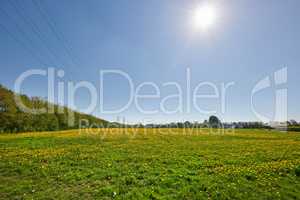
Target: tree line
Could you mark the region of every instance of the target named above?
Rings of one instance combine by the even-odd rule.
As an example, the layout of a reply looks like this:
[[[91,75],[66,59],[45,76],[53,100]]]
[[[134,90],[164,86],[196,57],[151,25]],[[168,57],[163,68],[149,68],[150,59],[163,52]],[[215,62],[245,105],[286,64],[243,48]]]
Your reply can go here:
[[[15,93],[0,84],[0,133],[8,133],[38,131],[51,131],[73,129],[77,129],[83,127],[100,127],[123,128],[129,127],[152,128],[246,128],[273,129],[270,125],[260,122],[240,122],[222,123],[218,117],[214,116],[210,116],[209,119],[202,122],[190,122],[190,121],[161,124],[139,124],[131,125],[114,122],[109,122],[90,115],[74,111],[66,107],[53,104],[36,97],[29,97],[25,95]],[[15,101],[15,96],[18,95],[21,99],[23,104],[30,109],[39,109],[43,108],[47,110],[49,109],[49,104],[54,112],[46,112],[42,114],[35,114],[24,112],[18,107]],[[300,124],[294,120],[285,122],[288,131],[300,131]],[[73,119],[73,124],[71,125],[67,122],[70,118],[70,113],[72,113]]]
[[[75,129],[79,128],[80,124],[80,120],[84,119],[86,121],[90,124],[96,124],[100,126],[104,126],[110,122],[106,121],[93,116],[78,112],[73,111],[66,107],[61,106],[52,104],[53,110],[55,112],[47,112],[40,114],[35,114],[24,112],[18,107],[15,101],[15,95],[19,95],[22,102],[27,107],[31,109],[39,109],[43,108],[48,111],[50,103],[36,97],[29,97],[25,95],[17,94],[1,85],[0,86],[0,132],[6,132],[4,133],[15,132],[44,131],[50,131],[71,129]],[[74,117],[74,123],[70,126],[68,122],[69,118],[69,113],[72,113]]]
[[[203,122],[192,122],[188,121],[182,122],[176,122],[161,124],[145,124],[147,125],[140,124],[130,125],[134,127],[157,128],[245,128],[266,129],[270,129],[272,128],[268,125],[262,122],[236,122],[224,123],[216,116],[213,115],[208,118],[208,120],[204,120]],[[124,128],[126,125],[128,128],[128,125],[123,124]]]

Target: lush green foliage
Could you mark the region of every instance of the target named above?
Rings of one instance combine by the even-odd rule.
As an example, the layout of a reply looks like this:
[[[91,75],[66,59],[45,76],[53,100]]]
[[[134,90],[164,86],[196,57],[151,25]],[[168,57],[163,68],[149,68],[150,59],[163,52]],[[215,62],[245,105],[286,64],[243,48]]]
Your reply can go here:
[[[209,129],[129,129],[102,129],[100,133],[94,134],[87,130],[44,133],[4,134],[0,135],[0,199],[134,199],[300,199],[300,135],[296,133],[281,133],[273,131],[253,130],[238,130],[228,133],[222,133],[215,129],[210,134]]]
[[[89,124],[97,124],[98,126],[107,124],[108,122],[104,120],[88,115],[81,113],[75,112],[71,110],[66,107],[61,107],[56,105],[50,104],[38,98],[30,98],[25,95],[20,95],[23,104],[32,109],[39,109],[43,108],[48,109],[53,107],[54,112],[47,112],[43,114],[34,114],[22,112],[22,110],[17,106],[14,98],[16,94],[0,85],[0,132],[14,132],[37,131],[50,131],[70,129],[78,128],[80,120],[84,120],[89,122]],[[71,126],[69,126],[68,121],[69,117],[74,115],[74,124]]]
[[[298,125],[296,126],[288,126],[288,129],[289,131],[293,131],[300,132],[300,126]]]
[[[214,116],[210,116],[208,122],[210,126],[210,127],[219,128],[221,127],[221,121],[217,118],[219,117]]]

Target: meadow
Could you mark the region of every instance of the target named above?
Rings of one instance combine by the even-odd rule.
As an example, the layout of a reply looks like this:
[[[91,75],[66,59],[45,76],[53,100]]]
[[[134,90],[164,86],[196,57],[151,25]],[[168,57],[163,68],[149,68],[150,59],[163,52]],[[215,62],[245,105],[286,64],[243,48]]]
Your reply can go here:
[[[300,134],[295,132],[284,133],[264,130],[238,130],[222,132],[217,130],[201,129],[103,129],[92,132],[87,130],[77,130],[54,132],[26,133],[16,134],[0,134],[0,199],[300,199]]]

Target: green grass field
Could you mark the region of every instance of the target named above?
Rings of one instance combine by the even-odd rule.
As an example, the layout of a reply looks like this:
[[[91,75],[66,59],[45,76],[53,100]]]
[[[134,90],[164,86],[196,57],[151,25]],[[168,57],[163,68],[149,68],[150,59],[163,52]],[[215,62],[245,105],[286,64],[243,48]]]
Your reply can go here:
[[[93,134],[82,131],[71,131],[40,133],[6,134],[0,135],[0,199],[7,199],[135,199],[300,199],[300,133],[283,133],[259,130],[237,130],[227,133],[211,133],[207,130],[196,130],[172,129],[170,133],[166,128],[159,133],[157,129],[137,130],[131,130],[129,134],[122,129],[103,130],[98,134]]]

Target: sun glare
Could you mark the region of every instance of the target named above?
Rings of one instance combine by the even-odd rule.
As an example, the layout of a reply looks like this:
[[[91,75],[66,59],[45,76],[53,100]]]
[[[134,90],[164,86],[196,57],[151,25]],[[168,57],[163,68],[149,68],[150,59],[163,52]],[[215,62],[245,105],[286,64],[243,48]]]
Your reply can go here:
[[[210,5],[200,5],[194,12],[194,20],[193,18],[194,27],[197,29],[203,29],[205,30],[212,26],[215,22],[217,17],[216,9],[214,6]]]

